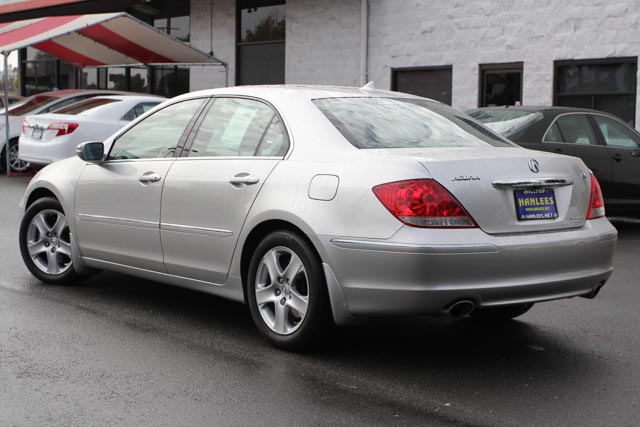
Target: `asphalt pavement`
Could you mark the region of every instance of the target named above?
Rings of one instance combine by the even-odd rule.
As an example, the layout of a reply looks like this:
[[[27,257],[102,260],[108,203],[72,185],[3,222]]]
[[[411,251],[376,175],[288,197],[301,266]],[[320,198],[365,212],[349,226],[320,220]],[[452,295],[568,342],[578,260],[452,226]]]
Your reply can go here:
[[[500,326],[481,326],[464,319],[425,318],[376,320],[361,325],[334,330],[324,349],[302,355],[273,349],[260,338],[244,305],[212,296],[113,273],[101,273],[78,287],[42,285],[22,265],[17,242],[19,215],[17,205],[29,179],[0,177],[0,426],[259,426],[354,425],[497,426],[637,426],[640,418],[640,220],[614,220],[620,236],[613,277],[594,300],[577,298],[540,304],[519,319]]]

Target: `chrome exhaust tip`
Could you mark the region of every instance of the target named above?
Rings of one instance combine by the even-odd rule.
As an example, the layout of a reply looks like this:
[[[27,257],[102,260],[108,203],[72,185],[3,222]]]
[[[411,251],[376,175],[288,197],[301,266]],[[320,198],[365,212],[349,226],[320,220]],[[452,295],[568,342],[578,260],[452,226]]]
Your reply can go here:
[[[470,300],[460,300],[450,305],[445,311],[449,315],[455,318],[465,316],[470,314],[475,308],[475,303]]]
[[[582,296],[585,298],[590,299],[594,299],[598,294],[607,281],[603,280],[597,285],[588,293]]]

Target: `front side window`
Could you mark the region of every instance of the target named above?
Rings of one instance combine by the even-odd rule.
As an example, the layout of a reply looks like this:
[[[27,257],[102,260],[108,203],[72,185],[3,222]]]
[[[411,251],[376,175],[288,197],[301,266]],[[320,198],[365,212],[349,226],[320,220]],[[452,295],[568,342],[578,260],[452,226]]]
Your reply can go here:
[[[160,158],[173,156],[184,132],[193,117],[205,101],[205,99],[193,99],[173,104],[160,110],[138,123],[116,139],[109,153],[108,160],[135,159]]]
[[[337,98],[317,99],[313,101],[316,105],[351,144],[360,149],[408,148],[429,147],[485,147],[489,146],[508,147],[512,144],[463,113],[437,102],[427,100],[406,98]]]
[[[206,114],[195,136],[189,153],[189,157],[248,156],[255,156],[259,146],[260,148],[258,155],[269,156],[282,156],[286,151],[287,146],[280,121],[272,108],[261,102],[238,98],[217,98]]]
[[[627,148],[636,149],[640,147],[640,138],[633,130],[629,129],[619,122],[606,116],[594,115],[593,117],[604,139],[607,146]]]
[[[593,145],[597,144],[597,140],[587,117],[585,114],[569,114],[558,118],[554,124],[547,132],[543,140],[545,142],[558,142],[571,143],[585,145]]]

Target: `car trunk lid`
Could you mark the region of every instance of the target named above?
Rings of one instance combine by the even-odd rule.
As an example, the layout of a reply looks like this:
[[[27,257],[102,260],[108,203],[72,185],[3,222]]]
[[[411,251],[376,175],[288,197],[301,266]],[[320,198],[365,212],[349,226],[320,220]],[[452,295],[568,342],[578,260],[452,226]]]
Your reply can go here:
[[[538,232],[582,227],[585,223],[590,197],[590,184],[589,171],[580,159],[512,147],[503,148],[489,147],[470,148],[466,147],[376,150],[381,154],[408,157],[419,161],[433,178],[448,190],[463,206],[482,230],[492,234]]]

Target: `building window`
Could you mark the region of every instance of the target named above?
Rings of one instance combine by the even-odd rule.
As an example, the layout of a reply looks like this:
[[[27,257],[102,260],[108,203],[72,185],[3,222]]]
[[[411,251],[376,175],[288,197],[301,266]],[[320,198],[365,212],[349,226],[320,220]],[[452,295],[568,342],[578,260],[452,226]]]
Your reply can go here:
[[[23,77],[21,80],[21,93],[26,96],[30,96],[35,94],[58,89],[76,88],[77,68],[73,65],[60,60],[53,56],[34,48],[29,47],[20,50],[19,55],[21,66],[21,72]]]
[[[285,82],[285,41],[286,7],[284,0],[242,0],[238,2],[237,45],[237,53],[236,58],[237,64],[236,83],[240,85],[253,84],[280,84]]]
[[[165,67],[152,67],[152,93],[170,98],[184,93],[189,92],[189,67],[171,66]]]
[[[611,59],[564,61],[555,61],[554,105],[587,108],[608,112],[619,117],[630,125],[635,125],[636,83],[637,58],[611,58]]]
[[[523,63],[498,64],[480,64],[480,80],[481,78],[479,105],[481,107],[509,105],[522,105],[522,85]]]
[[[448,105],[452,103],[452,66],[444,66],[442,67],[428,67],[414,68],[392,69],[392,90],[416,95],[428,98],[442,102]]]

